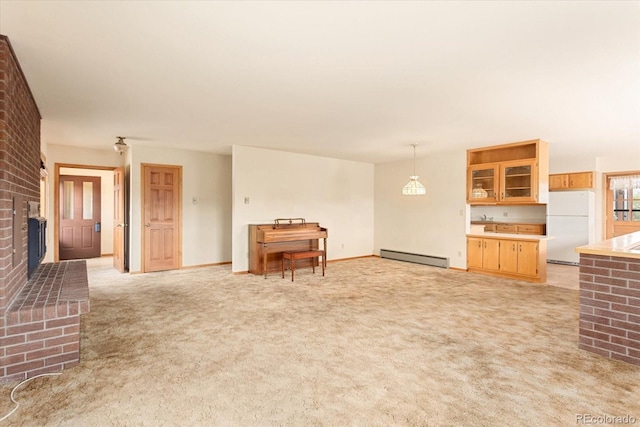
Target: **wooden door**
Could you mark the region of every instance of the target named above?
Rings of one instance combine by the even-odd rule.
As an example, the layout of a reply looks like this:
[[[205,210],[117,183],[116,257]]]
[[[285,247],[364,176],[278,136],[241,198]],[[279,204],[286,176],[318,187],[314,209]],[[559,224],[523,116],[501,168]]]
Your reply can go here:
[[[538,198],[537,174],[534,160],[518,161],[500,163],[500,193],[497,199],[504,202],[537,202]]]
[[[498,167],[494,164],[489,165],[481,165],[469,166],[467,173],[467,202],[473,204],[494,203],[497,201],[498,175]]]
[[[538,273],[537,269],[538,263],[538,243],[530,241],[518,242],[518,258],[517,265],[518,263],[517,272],[520,274],[532,277],[537,277]]]
[[[549,176],[549,190],[559,190],[568,188],[569,180],[569,174],[554,174]]]
[[[493,271],[499,271],[499,240],[491,239],[483,239],[483,269]]]
[[[516,274],[518,271],[518,259],[517,242],[513,240],[501,240],[500,243],[500,249],[499,253],[500,261],[500,271],[507,273],[511,273]]]
[[[113,227],[113,266],[121,273],[125,273],[125,234],[128,228],[125,219],[125,184],[124,167],[119,167],[114,170],[113,183],[114,184],[113,191],[114,222]]]
[[[605,238],[608,239],[635,232],[640,230],[640,188],[626,188],[610,190],[611,180],[620,177],[616,174],[610,174],[605,177],[606,187],[606,229]],[[622,174],[625,176],[640,175],[640,171],[636,171]]]
[[[469,237],[467,240],[467,268],[482,268],[482,244],[483,240],[479,238],[475,238]]]
[[[181,167],[177,166],[153,165],[143,165],[143,262],[142,271],[147,272],[176,269],[181,268]]]
[[[582,189],[593,188],[593,172],[581,172],[577,173],[573,173],[569,174],[569,188],[576,189]]]
[[[59,185],[59,260],[79,259],[97,257],[101,256],[101,206],[100,177],[60,175]]]

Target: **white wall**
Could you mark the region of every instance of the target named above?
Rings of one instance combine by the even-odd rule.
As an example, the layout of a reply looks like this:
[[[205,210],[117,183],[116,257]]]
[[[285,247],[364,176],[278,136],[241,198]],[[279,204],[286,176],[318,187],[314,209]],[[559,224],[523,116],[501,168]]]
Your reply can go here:
[[[544,223],[546,222],[547,209],[546,205],[534,205],[512,206],[493,206],[475,205],[470,207],[470,219],[473,221],[481,220],[483,214],[488,218],[492,218],[496,222],[521,222]]]
[[[427,189],[427,196],[402,196],[401,188],[408,182],[413,170],[413,160],[379,164],[375,164],[375,233],[374,252],[378,255],[381,248],[449,258],[451,267],[466,269],[466,233],[469,211],[465,198],[466,192],[466,149],[437,153],[416,159],[416,173],[420,176],[419,180]]]
[[[141,229],[142,219],[141,215],[142,193],[141,163],[145,163],[182,166],[182,263],[184,267],[211,264],[231,261],[231,157],[208,153],[164,148],[160,149],[148,146],[141,145],[131,147],[127,156],[129,167],[130,191],[130,272],[141,272],[142,238]]]
[[[113,234],[114,218],[113,171],[109,170],[80,169],[72,168],[60,168],[60,175],[67,175],[86,176],[99,177],[101,185],[101,219],[101,255],[113,255]]]
[[[46,216],[48,220],[47,229],[47,252],[43,262],[53,262],[54,250],[53,246],[54,232],[54,179],[55,163],[82,166],[118,167],[123,165],[123,157],[119,155],[109,146],[104,150],[100,150],[52,144],[47,144],[46,151],[47,169],[49,173],[47,180],[47,191],[48,195],[47,199]],[[111,253],[107,252],[102,247],[102,253]],[[108,199],[112,201],[112,194]],[[111,251],[112,253],[112,242],[111,244]]]
[[[233,272],[248,271],[248,224],[273,223],[273,219],[301,217],[310,222],[319,222],[321,226],[328,228],[327,251],[328,260],[370,255],[373,253],[373,201],[374,197],[373,186],[374,165],[367,163],[357,162],[242,146],[233,146]],[[245,197],[249,197],[249,203],[245,205]]]

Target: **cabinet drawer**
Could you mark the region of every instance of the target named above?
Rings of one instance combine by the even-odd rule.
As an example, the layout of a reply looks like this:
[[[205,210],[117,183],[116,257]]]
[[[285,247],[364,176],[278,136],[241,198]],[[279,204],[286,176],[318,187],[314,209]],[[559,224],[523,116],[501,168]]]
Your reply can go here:
[[[543,231],[543,225],[529,224],[527,225],[517,225],[517,233],[520,234],[527,234],[540,235],[544,234]]]
[[[495,232],[496,230],[496,224],[486,224],[484,227],[484,231],[487,232]]]
[[[496,224],[496,232],[503,233],[517,233],[517,225],[513,224]]]

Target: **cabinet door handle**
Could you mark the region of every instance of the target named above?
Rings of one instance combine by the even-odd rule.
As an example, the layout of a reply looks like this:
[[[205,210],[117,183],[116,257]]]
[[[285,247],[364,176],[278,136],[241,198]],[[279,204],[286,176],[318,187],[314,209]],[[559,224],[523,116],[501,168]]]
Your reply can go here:
[[[513,250],[516,251],[516,245],[514,242],[513,246]]]
[[[519,247],[519,251],[522,252],[522,244],[520,244]]]

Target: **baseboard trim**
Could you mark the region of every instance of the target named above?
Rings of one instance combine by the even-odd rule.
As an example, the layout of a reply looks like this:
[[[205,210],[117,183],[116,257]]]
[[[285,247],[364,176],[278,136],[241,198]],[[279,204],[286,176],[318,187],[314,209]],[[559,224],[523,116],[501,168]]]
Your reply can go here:
[[[207,267],[225,265],[229,265],[233,263],[230,261],[226,261],[224,262],[212,263],[206,264],[192,265],[188,266],[184,266],[180,268],[181,270],[190,269],[200,268]]]
[[[360,256],[343,258],[328,260],[327,263],[339,262],[344,261],[359,259],[363,259],[375,257],[375,255],[363,255],[365,256]]]

